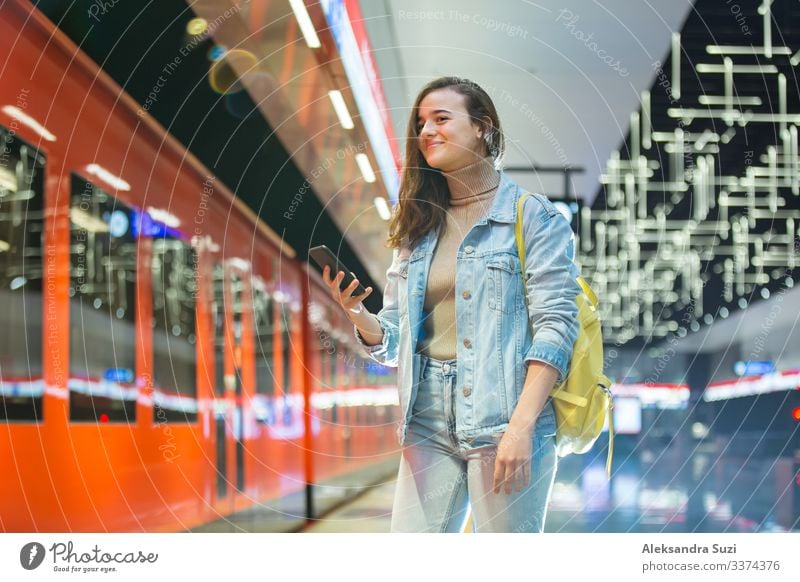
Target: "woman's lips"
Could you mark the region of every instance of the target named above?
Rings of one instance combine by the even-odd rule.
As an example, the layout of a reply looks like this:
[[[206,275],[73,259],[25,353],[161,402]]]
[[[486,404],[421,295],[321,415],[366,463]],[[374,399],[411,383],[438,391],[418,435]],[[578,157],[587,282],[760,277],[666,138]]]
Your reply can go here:
[[[428,144],[426,149],[430,149],[438,145],[440,145],[443,143],[441,142],[432,142]]]

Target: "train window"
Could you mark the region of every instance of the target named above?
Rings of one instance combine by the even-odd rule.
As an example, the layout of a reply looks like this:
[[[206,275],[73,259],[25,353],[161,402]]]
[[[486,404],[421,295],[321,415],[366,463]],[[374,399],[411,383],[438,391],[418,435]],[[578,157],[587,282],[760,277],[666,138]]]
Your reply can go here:
[[[239,276],[234,273],[231,276],[230,281],[231,289],[229,306],[231,311],[232,333],[229,339],[232,343],[233,349],[233,359],[234,371],[232,379],[235,383],[233,386],[237,397],[241,396],[243,389],[242,369],[243,365],[243,339],[244,295],[244,288],[245,284]]]
[[[70,324],[69,373],[70,421],[123,422],[134,420],[138,390],[135,380],[135,318],[136,242],[132,230],[134,218],[131,209],[97,186],[76,174],[71,174],[70,221]]]
[[[217,397],[222,397],[225,393],[225,385],[224,381],[225,369],[224,355],[225,351],[225,323],[226,319],[225,306],[225,297],[224,290],[225,282],[224,269],[222,265],[218,263],[214,268],[214,335],[215,357],[215,377],[214,392]]]
[[[255,285],[253,293],[253,305],[256,341],[256,347],[257,393],[272,396],[275,390],[274,365],[274,326],[273,299],[261,285]]]
[[[274,334],[275,330],[274,319],[274,299],[267,293],[263,280],[254,276],[253,283],[253,306],[255,337],[256,395],[254,400],[256,419],[261,422],[272,425],[275,421],[276,408],[274,399],[275,387],[275,366]]]
[[[243,290],[244,284],[238,275],[232,273],[231,278],[230,308],[232,315],[232,333],[231,338],[234,351],[234,368],[237,381],[237,396],[241,386],[241,377],[242,360],[241,356],[243,332],[243,315],[244,311],[243,294]]]
[[[154,412],[156,422],[177,421],[194,422],[197,418],[196,351],[195,306],[196,290],[196,254],[190,246],[181,240],[165,234],[154,238],[152,256],[153,312],[153,362]]]
[[[42,421],[42,397],[44,389],[42,347],[43,329],[43,310],[42,291],[43,263],[42,240],[44,216],[43,191],[46,156],[16,136],[14,132],[0,127],[0,329],[0,421]]]
[[[281,303],[281,318],[280,323],[282,336],[283,380],[282,389],[284,395],[291,393],[291,354],[293,347],[291,344],[292,313],[290,307],[287,303]]]

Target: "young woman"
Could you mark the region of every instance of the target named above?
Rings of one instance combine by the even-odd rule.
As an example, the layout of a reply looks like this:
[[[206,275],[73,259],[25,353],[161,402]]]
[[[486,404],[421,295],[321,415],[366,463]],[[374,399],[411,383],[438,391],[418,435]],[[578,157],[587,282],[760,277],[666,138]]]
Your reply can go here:
[[[462,530],[471,504],[475,532],[541,532],[557,466],[554,411],[548,394],[567,374],[578,329],[576,295],[580,290],[574,258],[574,240],[570,225],[547,198],[537,193],[523,202],[523,222],[526,251],[524,281],[514,236],[518,200],[523,190],[499,169],[505,147],[499,119],[490,97],[473,81],[447,76],[428,83],[417,96],[408,125],[406,155],[399,198],[390,223],[388,245],[394,249],[381,311],[374,316],[360,304],[373,290],[354,296],[357,280],[340,292],[341,271],[333,279],[326,268],[322,278],[354,324],[356,338],[373,360],[398,369],[398,388],[403,419],[397,430],[402,453],[390,530],[412,532],[456,532]]]

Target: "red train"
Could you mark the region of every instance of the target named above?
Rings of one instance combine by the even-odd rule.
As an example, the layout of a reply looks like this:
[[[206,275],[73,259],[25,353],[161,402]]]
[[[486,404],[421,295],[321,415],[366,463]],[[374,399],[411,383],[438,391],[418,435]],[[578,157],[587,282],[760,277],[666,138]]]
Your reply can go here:
[[[365,359],[354,340],[350,325],[313,272],[167,132],[140,110],[136,103],[30,3],[11,0],[0,12],[0,218],[0,469],[0,531],[173,531],[196,527],[260,504],[274,508],[275,520],[267,529],[290,531],[361,485],[381,467],[391,467],[397,458],[395,428],[399,415],[392,373]]]

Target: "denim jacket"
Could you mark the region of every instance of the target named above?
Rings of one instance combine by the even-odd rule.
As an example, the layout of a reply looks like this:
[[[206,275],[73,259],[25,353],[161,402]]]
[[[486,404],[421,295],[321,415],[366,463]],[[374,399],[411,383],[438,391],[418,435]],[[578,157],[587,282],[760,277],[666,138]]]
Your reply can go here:
[[[455,395],[456,437],[464,450],[478,446],[485,436],[495,435],[505,430],[522,391],[529,361],[535,360],[547,363],[559,372],[557,383],[562,382],[567,374],[578,329],[576,297],[581,290],[576,280],[579,273],[574,261],[574,236],[568,221],[545,196],[538,194],[528,197],[523,204],[523,221],[526,255],[525,291],[528,301],[526,306],[515,236],[518,200],[523,190],[502,171],[500,183],[489,212],[468,231],[457,252],[455,289],[457,350],[457,379]],[[412,248],[405,247],[394,250],[383,296],[383,307],[376,316],[384,332],[382,342],[374,346],[367,345],[354,326],[355,337],[369,357],[386,366],[396,367],[402,421],[397,430],[400,445],[404,444],[419,381],[421,357],[417,352],[418,340],[423,329],[423,307],[429,269],[439,233],[431,230]],[[541,416],[553,413],[549,401]]]

